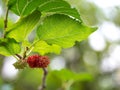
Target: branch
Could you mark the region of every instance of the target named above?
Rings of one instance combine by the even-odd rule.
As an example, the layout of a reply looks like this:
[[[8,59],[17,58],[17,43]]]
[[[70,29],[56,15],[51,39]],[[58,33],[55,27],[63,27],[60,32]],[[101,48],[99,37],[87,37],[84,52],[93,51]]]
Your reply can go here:
[[[18,54],[14,54],[20,59],[23,59],[21,58],[23,57]]]
[[[46,87],[46,77],[48,73],[49,72],[45,69],[47,68],[43,68],[44,74],[42,80],[42,82],[41,87],[37,90],[44,90]]]
[[[25,59],[27,55],[26,54],[29,49],[28,47],[25,47],[25,50],[23,54],[23,61]]]
[[[4,22],[4,33],[3,37],[5,38],[5,31],[7,27],[8,21],[8,15],[9,9],[7,8],[5,17]]]
[[[14,54],[21,60],[22,59],[23,61],[26,57],[26,54],[29,49],[27,48],[29,47],[26,47],[24,53],[23,54],[23,58],[21,55],[17,54]]]

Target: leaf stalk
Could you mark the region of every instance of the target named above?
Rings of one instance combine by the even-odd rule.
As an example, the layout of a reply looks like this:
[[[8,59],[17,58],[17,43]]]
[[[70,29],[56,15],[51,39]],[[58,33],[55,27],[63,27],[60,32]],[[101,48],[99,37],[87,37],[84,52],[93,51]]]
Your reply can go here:
[[[8,25],[8,17],[9,9],[7,8],[4,21],[4,31],[3,36],[5,39],[5,32]]]

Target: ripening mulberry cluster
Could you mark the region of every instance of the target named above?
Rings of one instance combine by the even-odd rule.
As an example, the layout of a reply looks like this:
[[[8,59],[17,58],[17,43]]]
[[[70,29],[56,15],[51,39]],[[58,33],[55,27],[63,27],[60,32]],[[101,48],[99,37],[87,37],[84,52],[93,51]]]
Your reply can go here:
[[[47,67],[50,62],[48,57],[47,56],[33,55],[31,57],[30,55],[27,59],[27,62],[31,68],[43,68]]]

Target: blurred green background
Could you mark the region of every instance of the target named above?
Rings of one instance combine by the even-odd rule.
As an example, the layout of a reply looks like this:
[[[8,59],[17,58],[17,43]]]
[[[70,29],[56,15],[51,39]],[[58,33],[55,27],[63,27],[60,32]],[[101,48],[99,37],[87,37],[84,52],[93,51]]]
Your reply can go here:
[[[80,13],[82,19],[85,24],[92,26],[97,26],[99,27],[97,31],[90,35],[88,39],[81,42],[76,42],[75,46],[71,48],[62,50],[61,54],[60,55],[50,54],[49,55],[51,59],[51,64],[50,64],[48,69],[49,73],[47,77],[47,86],[46,90],[120,90],[120,0],[65,0],[67,1],[73,6],[71,7],[76,7]],[[0,90],[37,90],[41,82],[42,76],[43,73],[41,69],[33,69],[27,68],[23,70],[16,70],[12,65],[16,60],[12,57],[8,57],[0,56]],[[3,21],[5,13],[5,7],[4,2],[7,0],[0,0],[0,36],[2,35],[3,25]],[[16,21],[19,17],[18,17],[10,12],[9,17],[9,25]],[[32,34],[31,37],[29,38],[32,38]]]

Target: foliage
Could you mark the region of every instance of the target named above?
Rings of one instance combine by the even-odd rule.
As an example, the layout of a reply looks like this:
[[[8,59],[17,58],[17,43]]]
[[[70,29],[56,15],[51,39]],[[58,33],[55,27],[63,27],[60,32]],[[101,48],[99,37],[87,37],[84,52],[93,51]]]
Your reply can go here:
[[[36,36],[37,36],[34,41],[29,45],[31,46],[27,46],[30,50],[32,47],[33,51],[34,51],[39,53],[43,55],[47,53],[60,53],[61,49],[59,48],[68,48],[73,46],[76,40],[77,41],[81,41],[87,38],[92,32],[96,30],[96,28],[93,28],[86,26],[82,23],[81,22],[80,15],[75,8],[71,8],[69,4],[65,1],[61,0],[44,0],[46,1],[41,0],[37,0],[37,2],[33,0],[9,0],[8,3],[8,9],[9,9],[16,14],[20,16],[20,19],[14,24],[6,29],[5,36],[7,38],[12,38],[16,40],[16,42],[21,43],[25,41],[23,40],[28,40],[28,35],[33,31],[35,27],[38,27],[36,31]],[[2,44],[1,47],[1,54],[5,55],[7,54],[2,53],[3,49]],[[20,50],[18,49],[22,46],[19,46],[19,48],[14,48],[18,51]],[[14,54],[17,54],[21,52],[19,52],[14,52]],[[4,52],[8,53],[7,50],[4,50]],[[6,43],[10,43],[9,39]],[[12,53],[8,55],[13,55],[13,53]],[[4,47],[5,49],[7,48],[5,47]]]
[[[6,39],[0,39],[0,51],[1,49],[0,54],[7,55],[5,56],[13,55],[20,52],[21,49],[18,42],[17,42],[13,39],[8,38]]]
[[[90,27],[84,24],[84,23],[81,18],[79,13],[76,8],[72,8],[70,4],[67,2],[63,0],[8,0],[7,6],[9,11],[19,16],[19,18],[17,22],[12,24],[11,26],[5,27],[4,28],[4,37],[1,37],[0,42],[0,54],[1,54],[5,56],[9,56],[13,55],[14,57],[18,56],[16,57],[19,59],[14,65],[17,69],[18,65],[17,67],[16,65],[20,64],[20,67],[18,69],[22,67],[22,69],[27,66],[25,65],[23,61],[19,61],[22,60],[26,60],[26,59],[29,55],[30,54],[34,52],[41,54],[39,55],[44,55],[50,53],[60,54],[61,53],[61,49],[65,48],[69,48],[74,46],[76,42],[80,42],[84,40],[92,33],[98,28],[94,27]],[[49,75],[48,76],[47,82],[48,86],[45,90],[55,90],[60,88],[62,89],[69,90],[70,86],[78,82],[86,81],[90,81],[92,80],[92,76],[90,74],[86,73],[73,73],[73,72],[66,69],[59,71],[51,71]],[[30,34],[34,31],[36,32],[33,41],[30,41],[29,38]],[[54,82],[55,86],[52,85]],[[6,26],[7,22],[5,22]],[[53,78],[56,77],[56,79]]]

